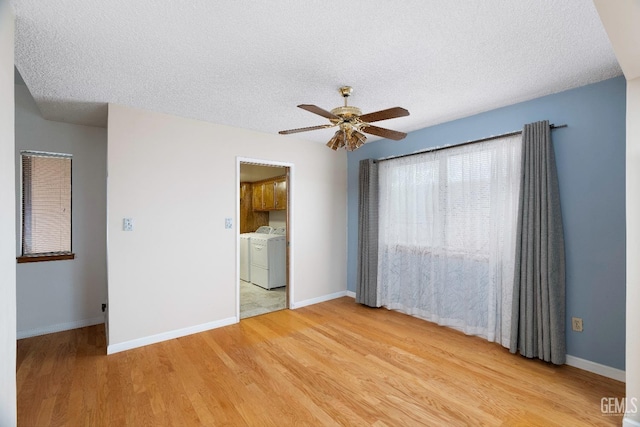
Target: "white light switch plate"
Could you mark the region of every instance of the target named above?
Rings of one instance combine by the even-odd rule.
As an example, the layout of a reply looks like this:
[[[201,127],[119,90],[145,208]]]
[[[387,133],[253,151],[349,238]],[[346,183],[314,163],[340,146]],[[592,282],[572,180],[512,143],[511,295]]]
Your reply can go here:
[[[133,231],[133,219],[129,218],[123,218],[123,231]]]

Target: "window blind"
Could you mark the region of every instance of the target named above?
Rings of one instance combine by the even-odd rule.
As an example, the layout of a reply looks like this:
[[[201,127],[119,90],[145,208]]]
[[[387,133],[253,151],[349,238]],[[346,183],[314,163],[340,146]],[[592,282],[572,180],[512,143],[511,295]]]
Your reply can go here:
[[[71,182],[72,160],[70,155],[52,153],[30,152],[22,152],[22,255],[66,253],[71,253],[71,228],[72,194]]]

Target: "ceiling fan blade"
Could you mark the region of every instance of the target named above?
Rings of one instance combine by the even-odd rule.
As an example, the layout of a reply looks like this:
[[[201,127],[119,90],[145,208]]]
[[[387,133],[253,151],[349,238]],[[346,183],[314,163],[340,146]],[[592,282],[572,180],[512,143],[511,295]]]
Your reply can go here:
[[[375,135],[394,140],[400,140],[406,137],[408,134],[401,132],[379,127],[370,125],[368,126],[363,126],[361,129],[362,132]]]
[[[322,125],[310,127],[292,129],[288,130],[279,131],[279,134],[283,134],[284,135],[303,132],[322,129],[328,128],[334,126],[333,124],[325,124],[327,125]]]
[[[388,109],[366,114],[360,116],[360,120],[367,123],[379,121],[394,118],[407,116],[410,114],[409,111],[401,107],[394,107]]]
[[[317,106],[308,104],[300,104],[302,105],[298,105],[298,107],[305,110],[329,119],[340,120],[340,117],[337,116],[332,113],[321,108]]]

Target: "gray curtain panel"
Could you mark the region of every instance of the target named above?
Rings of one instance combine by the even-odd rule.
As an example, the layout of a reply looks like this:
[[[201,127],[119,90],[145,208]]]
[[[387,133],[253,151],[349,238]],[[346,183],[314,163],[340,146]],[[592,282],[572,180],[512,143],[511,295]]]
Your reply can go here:
[[[556,364],[564,364],[566,354],[565,331],[565,256],[562,220],[558,181],[553,147],[551,143],[549,121],[543,121],[525,125],[523,132],[522,163],[522,178],[520,191],[515,266],[511,340],[510,351],[531,358],[535,357]]]
[[[360,160],[359,169],[359,202],[358,219],[359,223],[358,232],[358,264],[356,294],[356,302],[372,307],[379,307],[377,295],[378,242],[378,173],[377,164],[371,159]]]

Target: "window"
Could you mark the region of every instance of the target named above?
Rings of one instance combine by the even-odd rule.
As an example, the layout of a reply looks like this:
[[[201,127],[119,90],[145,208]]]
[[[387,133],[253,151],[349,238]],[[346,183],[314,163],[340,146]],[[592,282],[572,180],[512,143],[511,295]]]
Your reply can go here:
[[[510,342],[518,199],[520,184],[521,137],[513,136],[394,159],[381,161],[378,167],[379,192],[378,301],[383,306],[416,316],[509,346]]]
[[[519,140],[517,136],[463,147],[453,147],[443,150],[380,162],[380,198],[385,202],[380,211],[382,232],[380,239],[384,244],[418,247],[462,253],[482,253],[487,251],[493,236],[487,225],[495,215],[504,215],[503,210],[514,207],[513,195],[519,188],[513,169],[519,167]]]
[[[72,160],[71,155],[28,151],[22,151],[21,155],[22,175],[22,256],[18,257],[18,262],[48,261],[74,258],[71,246],[71,231],[72,191],[71,182]]]

